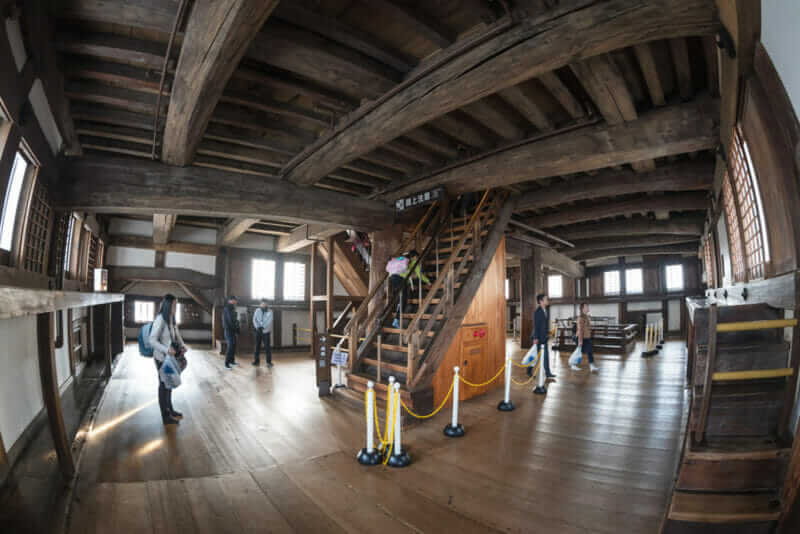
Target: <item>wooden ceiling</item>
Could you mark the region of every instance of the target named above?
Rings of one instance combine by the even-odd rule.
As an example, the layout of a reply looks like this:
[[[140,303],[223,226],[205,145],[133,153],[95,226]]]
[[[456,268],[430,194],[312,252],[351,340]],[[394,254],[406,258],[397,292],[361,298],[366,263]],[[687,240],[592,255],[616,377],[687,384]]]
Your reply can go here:
[[[623,0],[494,0],[328,0],[185,2],[177,0],[63,0],[55,9],[57,36],[75,126],[86,158],[106,153],[228,171],[386,202],[440,183],[456,194],[498,185],[519,193],[515,219],[567,239],[590,239],[589,225],[599,239],[628,234],[634,220],[651,230],[629,246],[642,247],[650,236],[656,249],[697,242],[702,228],[695,223],[706,209],[713,176],[713,153],[719,142],[717,51],[712,36],[717,26],[712,0],[655,0],[633,6]],[[571,255],[585,260],[599,253],[578,243]],[[679,242],[671,231],[673,221],[682,231]],[[166,79],[159,103],[163,67]],[[166,52],[177,23],[170,55]]]

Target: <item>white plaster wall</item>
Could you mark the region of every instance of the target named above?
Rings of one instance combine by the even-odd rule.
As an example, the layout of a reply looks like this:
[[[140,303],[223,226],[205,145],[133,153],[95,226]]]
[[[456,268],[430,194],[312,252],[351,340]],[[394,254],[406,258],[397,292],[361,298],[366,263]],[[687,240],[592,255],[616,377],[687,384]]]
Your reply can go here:
[[[567,319],[571,318],[575,316],[577,311],[577,307],[570,304],[552,304],[549,309],[550,313],[550,317],[551,323],[558,319]]]
[[[726,286],[732,284],[732,269],[730,255],[730,250],[726,224],[724,215],[719,218],[717,225],[717,231],[719,252],[722,259],[722,267],[723,271],[722,276],[722,286]]]
[[[668,322],[667,329],[672,332],[680,330],[680,317],[682,301],[677,299],[668,301]]]
[[[41,385],[38,367],[36,333],[36,319],[31,317],[0,320],[0,338],[3,342],[0,351],[0,399],[0,428],[6,448],[9,450],[43,407]]]
[[[286,310],[281,312],[282,323],[281,328],[281,335],[283,344],[289,346],[292,342],[292,325],[296,324],[298,329],[303,328],[309,328],[309,312],[304,310]],[[298,339],[298,345],[307,345],[310,343],[307,340],[309,333],[304,331],[298,331],[297,335]]]
[[[593,317],[611,317],[618,321],[619,321],[619,311],[618,304],[614,303],[610,303],[606,304],[589,304],[589,315]]]
[[[785,87],[796,114],[800,114],[800,65],[797,58],[798,37],[797,32],[800,27],[800,3],[796,0],[761,0],[762,20],[761,39]]]
[[[135,248],[110,246],[106,254],[106,265],[113,266],[124,266],[153,267],[155,264],[155,251]]]
[[[215,275],[216,257],[208,255],[193,254],[174,252],[167,252],[165,256],[165,267],[185,268],[211,275]]]
[[[216,245],[217,231],[209,228],[199,228],[190,226],[176,225],[173,232],[172,237],[173,241],[178,241],[209,245]]]
[[[134,235],[151,237],[153,233],[153,225],[152,220],[134,220],[118,218],[112,218],[109,222],[109,234],[113,235],[118,234]]]
[[[627,302],[627,311],[640,311],[647,310],[660,309],[662,305],[661,301],[645,301],[641,302]]]

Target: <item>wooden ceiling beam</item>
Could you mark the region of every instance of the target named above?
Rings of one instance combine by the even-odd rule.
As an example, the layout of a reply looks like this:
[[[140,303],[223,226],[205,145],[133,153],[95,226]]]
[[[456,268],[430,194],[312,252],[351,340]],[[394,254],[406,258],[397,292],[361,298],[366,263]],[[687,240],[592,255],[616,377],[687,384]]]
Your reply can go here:
[[[558,236],[571,241],[595,239],[618,236],[639,236],[655,234],[662,234],[700,236],[704,230],[704,218],[696,216],[677,216],[663,221],[657,221],[645,218],[634,218],[629,220],[619,221],[585,223],[567,227],[560,229],[556,232]]]
[[[648,173],[637,173],[626,170],[604,170],[595,175],[578,177],[561,184],[523,194],[518,201],[517,210],[522,211],[544,208],[577,201],[637,193],[653,192],[700,190],[710,189],[713,183],[714,161],[695,160],[677,163],[666,167],[662,167]]]
[[[377,43],[375,39],[369,35],[334,18],[328,17],[320,13],[308,10],[292,2],[281,2],[274,12],[274,16],[280,19],[323,36],[333,41],[357,51],[404,74],[413,69],[417,62],[414,58]]]
[[[492,96],[472,102],[460,109],[504,139],[510,141],[514,141],[525,137],[526,130],[522,124],[518,121],[514,120],[514,110],[504,105],[504,101]]]
[[[177,219],[177,215],[171,214],[153,214],[153,243],[157,245],[164,245],[170,242],[175,226]]]
[[[128,267],[116,266],[111,268],[109,274],[112,282],[128,281],[147,282],[167,282],[184,283],[200,289],[214,289],[218,287],[219,280],[216,276],[210,275],[197,271],[185,268],[163,267]]]
[[[162,159],[168,163],[182,166],[191,163],[215,108],[231,76],[248,47],[277,4],[279,0],[196,0],[186,24],[169,105],[169,109],[163,136]]]
[[[691,67],[687,43],[685,38],[669,39],[669,46],[677,77],[679,92],[682,99],[687,100],[693,96],[693,91],[691,73]]]
[[[288,143],[279,135],[273,136],[271,131],[265,130],[255,132],[248,128],[239,127],[223,122],[216,122],[214,117],[212,117],[212,122],[205,132],[204,139],[214,140],[273,152],[277,155],[284,156],[290,156],[296,153],[295,147],[298,143],[293,139]]]
[[[585,111],[580,103],[577,99],[561,80],[555,72],[547,72],[538,77],[539,81],[561,105],[573,119],[579,119],[585,116]]]
[[[578,257],[588,252],[601,250],[608,251],[614,251],[622,248],[639,247],[647,247],[682,244],[690,242],[697,243],[699,236],[687,235],[662,235],[633,236],[618,236],[613,238],[581,240],[574,242],[575,248],[563,250],[562,252],[569,257]]]
[[[402,173],[386,167],[363,160],[354,160],[343,166],[344,169],[348,169],[378,178],[383,180],[390,181],[401,178],[403,175]]]
[[[456,41],[456,35],[437,21],[423,13],[418,9],[412,12],[410,9],[391,0],[361,0],[378,7],[390,16],[391,20],[399,21],[408,27],[409,30],[423,37],[440,48],[446,48]]]
[[[298,153],[307,143],[312,142],[315,137],[313,133],[298,128],[288,123],[281,121],[275,115],[240,108],[222,103],[217,106],[211,118],[211,124],[216,125],[222,125],[257,132],[268,140],[269,144],[279,150],[294,154]],[[217,131],[210,126],[209,131]]]
[[[219,247],[215,245],[208,245],[178,241],[173,241],[163,244],[156,243],[148,237],[135,235],[114,234],[110,236],[108,245],[112,246],[143,249],[172,252],[177,252],[193,254],[217,255],[219,251]]]
[[[252,226],[261,220],[257,218],[235,217],[226,222],[223,227],[218,230],[217,239],[217,244],[220,246],[229,246],[233,244]]]
[[[451,60],[411,81],[402,89],[363,109],[298,156],[286,171],[289,180],[306,185],[311,184],[343,164],[430,120],[501,90],[576,61],[649,40],[714,33],[718,25],[713,4],[705,0],[657,0],[632,6],[629,2],[593,3],[575,8],[575,2],[562,2],[542,15],[526,21],[476,47],[460,52]],[[292,57],[294,63],[308,63],[302,58]]]
[[[332,118],[330,114],[321,113],[298,106],[287,103],[274,100],[266,92],[258,90],[251,90],[246,93],[227,91],[220,97],[220,101],[229,104],[241,106],[246,108],[258,110],[308,122],[318,127],[327,127],[331,126]]]
[[[78,121],[76,124],[76,133],[80,136],[89,136],[110,139],[149,146],[152,146],[152,132],[142,129],[137,129],[120,126],[110,126],[88,122],[86,123]]]
[[[458,143],[431,126],[426,125],[405,133],[405,137],[430,150],[451,159],[455,159],[459,154],[459,150]]]
[[[389,90],[402,79],[397,71],[383,64],[365,57],[354,50],[341,46],[313,33],[273,21],[257,34],[246,56],[259,62],[286,70],[357,98],[367,97],[376,98]]]
[[[526,223],[538,228],[551,228],[557,226],[567,225],[638,213],[703,210],[711,207],[709,195],[705,192],[685,192],[668,195],[622,200],[577,208],[571,207],[559,212],[539,216],[528,219]],[[559,232],[553,232],[560,236]]]
[[[141,114],[114,109],[105,109],[83,103],[75,103],[71,108],[73,118],[78,121],[110,125],[149,131],[150,142],[152,143],[152,136],[153,124],[152,117],[145,114]]]
[[[170,34],[179,3],[174,0],[169,1],[157,0],[138,0],[133,2],[129,0],[62,0],[53,3],[57,17],[74,20],[79,19],[112,24],[131,26],[155,31],[165,34]]]
[[[554,124],[538,104],[535,97],[523,83],[500,91],[499,95],[504,100],[521,114],[540,131],[548,131],[554,129]]]
[[[251,176],[238,172],[227,172],[195,167],[177,167],[157,162],[130,158],[93,156],[67,160],[61,169],[62,185],[56,200],[57,208],[100,213],[137,213],[142,214],[167,213],[214,217],[236,217],[259,218],[268,213],[271,219],[294,223],[313,222],[335,224],[364,231],[379,230],[392,223],[394,216],[392,208],[384,203],[299,187],[285,181]]]
[[[129,112],[150,115],[155,111],[157,95],[134,91],[120,87],[114,87],[101,83],[68,81],[65,93],[70,100],[94,104],[100,104]],[[163,99],[161,105],[161,114],[166,116],[167,106],[167,100]]]
[[[273,168],[272,172],[277,174],[281,166],[289,157],[270,151],[211,140],[205,139],[200,144],[197,151],[198,155],[208,156],[254,164]]]
[[[83,58],[79,59],[74,56],[69,56],[63,63],[66,74],[73,79],[80,79],[96,81],[110,85],[149,93],[157,95],[159,90],[159,75],[155,71],[107,61]],[[169,97],[169,89],[166,85],[161,94]]]
[[[494,151],[465,163],[434,172],[397,188],[386,197],[392,201],[417,191],[444,184],[453,194],[480,190],[579,172],[587,172],[636,161],[705,150],[716,147],[719,141],[716,104],[708,99],[699,99],[689,103],[653,110],[636,121],[613,126],[601,124],[576,129],[566,133],[526,143],[520,143],[506,149]]]
[[[56,47],[60,52],[103,60],[160,72],[162,68],[167,47],[161,43],[112,34],[90,33],[59,33],[56,38]]]
[[[694,241],[679,244],[637,247],[621,247],[616,249],[588,251],[575,256],[573,260],[580,261],[595,260],[625,256],[673,255],[684,255],[697,254],[700,241]]]
[[[665,105],[665,97],[663,88],[657,66],[650,43],[642,43],[634,46],[634,51],[645,80],[652,102],[654,106],[661,106]]]
[[[496,136],[482,125],[477,123],[472,117],[461,111],[455,111],[437,117],[430,125],[440,129],[448,135],[462,143],[467,147],[480,148],[487,148],[494,145]]]

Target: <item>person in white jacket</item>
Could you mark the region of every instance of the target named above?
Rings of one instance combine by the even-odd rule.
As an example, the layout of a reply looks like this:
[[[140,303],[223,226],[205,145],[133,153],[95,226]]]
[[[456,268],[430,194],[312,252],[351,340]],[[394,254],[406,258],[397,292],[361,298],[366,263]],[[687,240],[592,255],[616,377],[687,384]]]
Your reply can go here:
[[[175,318],[177,302],[175,296],[167,293],[162,301],[159,312],[152,324],[149,341],[153,349],[153,356],[157,371],[159,371],[167,355],[175,355],[176,351],[172,344],[176,343],[185,350],[185,344],[178,330]],[[180,413],[173,409],[171,391],[161,380],[159,375],[158,399],[163,421],[165,425],[177,424],[179,419],[184,416]]]
[[[271,337],[273,322],[273,312],[268,306],[268,302],[262,298],[259,308],[255,310],[253,317],[253,325],[255,333],[255,348],[253,365],[258,366],[260,362],[260,348],[263,342],[265,350],[266,365],[272,368]]]

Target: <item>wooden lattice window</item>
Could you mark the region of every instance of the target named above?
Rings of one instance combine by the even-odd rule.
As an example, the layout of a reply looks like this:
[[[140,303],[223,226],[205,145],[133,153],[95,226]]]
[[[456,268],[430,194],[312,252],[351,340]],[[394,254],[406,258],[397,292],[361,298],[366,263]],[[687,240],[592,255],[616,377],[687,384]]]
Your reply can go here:
[[[41,274],[46,274],[50,234],[53,216],[53,212],[47,189],[41,182],[37,180],[33,192],[29,209],[22,263],[24,270]]]
[[[88,263],[87,280],[90,288],[94,288],[94,269],[98,267],[100,258],[101,249],[101,245],[99,237],[92,233],[89,234]]]
[[[68,236],[69,222],[72,217],[69,212],[58,212],[54,218],[53,233],[54,237],[52,241],[53,247],[50,254],[48,274],[55,279],[57,288],[60,290],[62,281],[63,275],[67,242]]]
[[[741,237],[738,211],[736,205],[733,188],[730,177],[726,171],[723,182],[722,196],[726,219],[729,241],[731,262],[732,264],[734,281],[745,281],[746,277],[745,259],[743,252],[743,242]]]
[[[716,287],[716,272],[714,268],[714,250],[711,233],[709,234],[704,242],[704,266],[706,274],[706,280],[708,288],[712,288]]]

